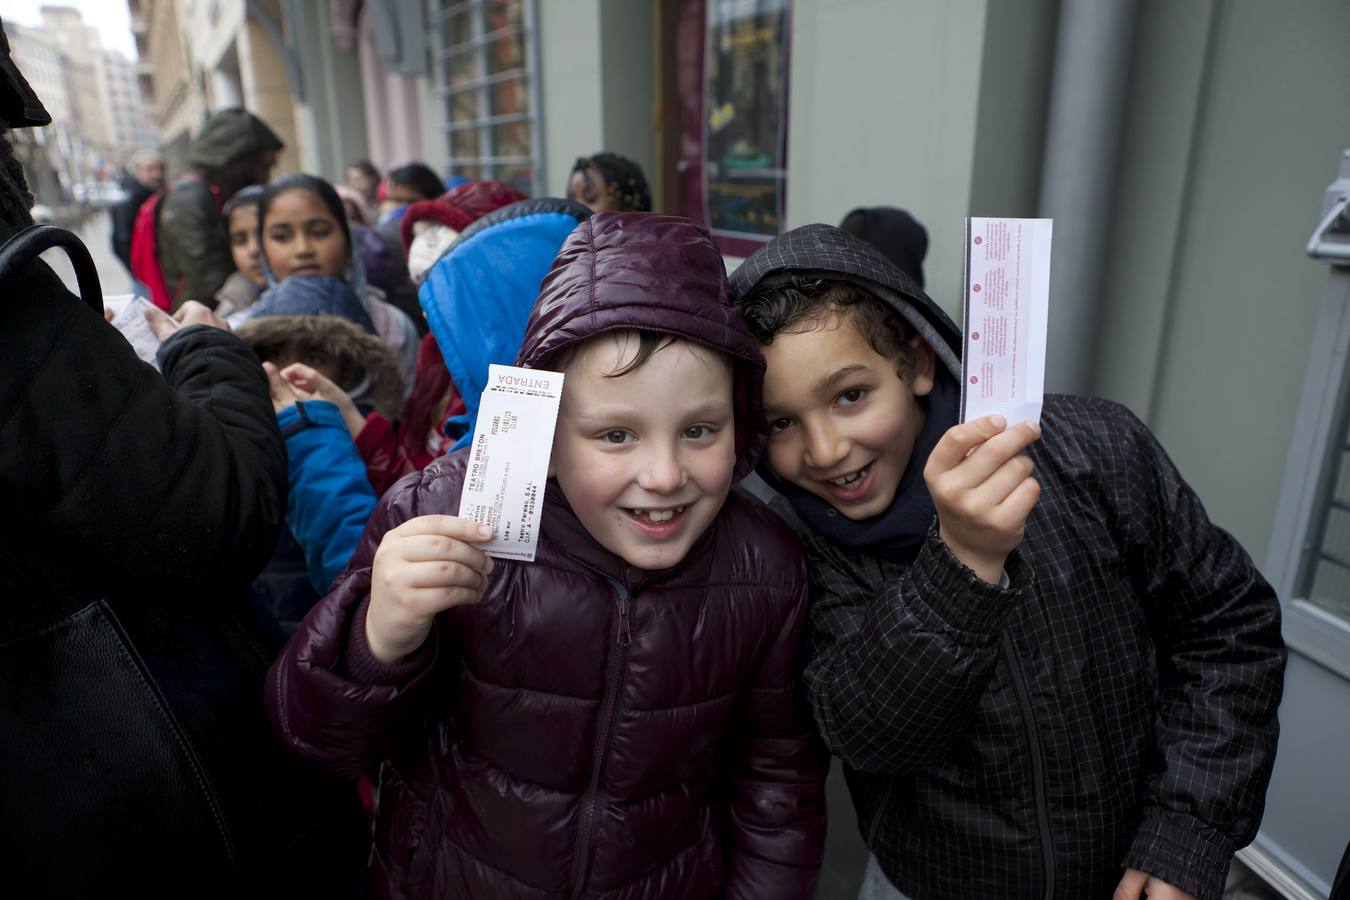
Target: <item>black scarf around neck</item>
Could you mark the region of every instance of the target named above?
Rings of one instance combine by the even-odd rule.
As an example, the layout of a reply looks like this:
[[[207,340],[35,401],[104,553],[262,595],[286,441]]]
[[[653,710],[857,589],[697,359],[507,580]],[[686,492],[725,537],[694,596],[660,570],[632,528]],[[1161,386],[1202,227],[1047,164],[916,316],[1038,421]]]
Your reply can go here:
[[[894,499],[886,510],[865,520],[852,520],[839,513],[830,503],[814,494],[778,478],[769,481],[789,502],[798,516],[815,531],[833,540],[844,547],[899,561],[908,561],[914,557],[923,544],[936,512],[922,474],[929,456],[943,434],[957,423],[959,400],[959,385],[939,363],[934,387],[927,397],[919,399],[926,412],[924,425],[917,437],[907,466],[901,477]]]

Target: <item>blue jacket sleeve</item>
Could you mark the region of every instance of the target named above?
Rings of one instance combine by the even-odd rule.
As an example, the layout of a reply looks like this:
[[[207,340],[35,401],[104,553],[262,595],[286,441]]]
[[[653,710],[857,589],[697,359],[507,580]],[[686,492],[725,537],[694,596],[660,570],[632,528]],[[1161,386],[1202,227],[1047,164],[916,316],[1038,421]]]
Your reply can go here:
[[[365,465],[335,404],[317,400],[300,402],[277,413],[278,424],[285,438],[289,465],[289,492],[287,522],[305,554],[310,578],[317,591],[323,595],[346,566],[378,501],[366,475]]]

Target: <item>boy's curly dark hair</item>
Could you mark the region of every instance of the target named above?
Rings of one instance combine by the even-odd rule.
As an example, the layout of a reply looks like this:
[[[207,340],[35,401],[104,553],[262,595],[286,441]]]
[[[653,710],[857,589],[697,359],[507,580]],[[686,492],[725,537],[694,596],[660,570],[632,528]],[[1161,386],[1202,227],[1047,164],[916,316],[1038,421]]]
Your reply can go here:
[[[600,152],[588,157],[578,158],[570,175],[592,168],[597,171],[606,185],[615,187],[624,211],[648,212],[652,211],[652,199],[648,183],[639,165],[631,160],[611,152]]]
[[[908,383],[916,373],[920,360],[920,353],[913,340],[917,333],[910,323],[869,291],[847,280],[824,278],[814,275],[791,273],[784,277],[762,281],[737,303],[752,332],[762,345],[770,345],[778,333],[805,331],[820,327],[832,317],[837,316],[858,330],[876,352],[892,360],[901,379]]]

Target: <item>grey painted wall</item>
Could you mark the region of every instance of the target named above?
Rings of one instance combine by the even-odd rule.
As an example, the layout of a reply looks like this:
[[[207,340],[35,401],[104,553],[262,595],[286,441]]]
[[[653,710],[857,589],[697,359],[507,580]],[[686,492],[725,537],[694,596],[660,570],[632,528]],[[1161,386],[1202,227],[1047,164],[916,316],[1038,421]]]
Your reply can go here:
[[[1313,326],[1328,271],[1302,254],[1326,187],[1350,138],[1350,6],[1339,0],[1302,0],[1294,4],[1270,4],[1254,0],[1176,4],[1161,0],[1144,0],[1136,50],[1131,96],[1094,384],[1094,391],[1125,402],[1149,422],[1218,523],[1231,530],[1258,559],[1267,546]]]
[[[602,90],[600,53],[599,0],[571,0],[565,3],[554,0],[539,0],[541,100],[543,118],[546,189],[551,194],[560,195],[565,192],[567,177],[576,156],[598,150],[603,139]]]
[[[1050,82],[1053,66],[1058,4],[1055,0],[1022,0],[1016,3],[997,2],[989,4],[982,48],[977,127],[971,176],[970,215],[1036,217]]]
[[[575,158],[605,149],[636,160],[653,179],[655,159],[652,111],[655,100],[652,45],[653,37],[652,4],[646,0],[539,0],[540,54],[546,188],[551,195],[564,195]]]
[[[346,161],[366,156],[366,125],[361,85],[359,60],[355,51],[338,50],[333,40],[327,3],[304,8],[294,21],[304,23],[289,37],[298,46],[305,92],[304,104],[297,106],[297,124],[303,136],[301,165],[305,172],[319,175],[336,183],[343,183]]]
[[[787,225],[791,227],[813,222],[837,223],[852,207],[884,204],[905,207],[929,228],[930,247],[925,269],[929,290],[949,311],[959,308],[962,255],[962,221],[969,210],[980,82],[979,50],[984,46],[986,1],[967,0],[937,3],[923,0],[797,0],[793,6],[789,113]]]
[[[789,126],[788,227],[814,222],[836,223],[855,206],[892,205],[908,209],[929,229],[930,245],[925,271],[929,293],[952,314],[960,309],[963,219],[969,215],[1034,215],[1057,4],[1054,0],[1021,0],[1017,4],[972,0],[795,0],[793,7]]]

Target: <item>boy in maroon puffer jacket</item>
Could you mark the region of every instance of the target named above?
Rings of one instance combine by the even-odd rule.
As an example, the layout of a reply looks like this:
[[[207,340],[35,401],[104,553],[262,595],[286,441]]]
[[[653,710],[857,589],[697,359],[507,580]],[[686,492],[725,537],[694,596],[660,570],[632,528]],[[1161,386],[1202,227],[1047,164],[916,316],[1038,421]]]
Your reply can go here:
[[[487,538],[472,521],[456,518],[466,451],[455,452],[393,486],[381,503],[348,570],[309,615],[269,674],[268,706],[277,732],[297,753],[335,772],[351,776],[384,759],[371,882],[377,896],[417,898],[810,898],[823,853],[825,759],[795,686],[808,583],[794,539],[770,512],[730,491],[733,480],[751,471],[763,442],[759,414],[763,363],[758,346],[731,305],[722,260],[705,231],[687,220],[641,214],[603,214],[579,226],[559,252],[526,330],[517,364],[567,373],[535,563],[492,560],[472,545]]]

